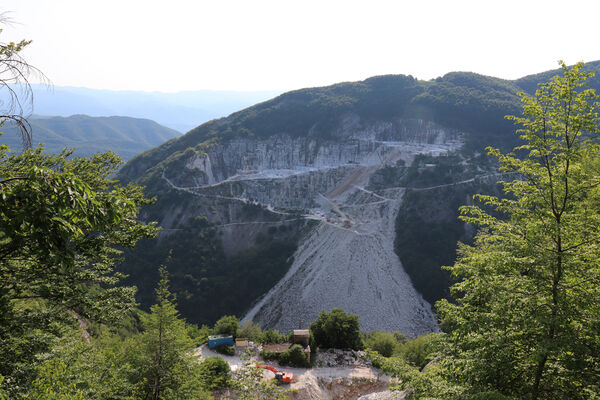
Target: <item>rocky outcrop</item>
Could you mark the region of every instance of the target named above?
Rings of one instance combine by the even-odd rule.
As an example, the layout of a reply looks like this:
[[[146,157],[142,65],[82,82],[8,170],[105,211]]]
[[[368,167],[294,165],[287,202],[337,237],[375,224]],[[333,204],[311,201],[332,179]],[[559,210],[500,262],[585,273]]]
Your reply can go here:
[[[188,160],[186,168],[195,173],[195,183],[199,186],[212,185],[228,180],[247,180],[265,178],[275,178],[329,169],[347,165],[379,165],[402,158],[411,161],[414,154],[425,153],[436,155],[443,154],[460,146],[462,134],[455,130],[446,129],[431,122],[416,120],[397,120],[393,122],[377,122],[369,124],[366,128],[358,122],[357,117],[348,116],[342,125],[343,129],[336,131],[330,139],[317,139],[309,137],[293,138],[284,135],[272,137],[266,140],[244,139],[235,139],[225,143],[211,146],[208,150],[198,153]]]

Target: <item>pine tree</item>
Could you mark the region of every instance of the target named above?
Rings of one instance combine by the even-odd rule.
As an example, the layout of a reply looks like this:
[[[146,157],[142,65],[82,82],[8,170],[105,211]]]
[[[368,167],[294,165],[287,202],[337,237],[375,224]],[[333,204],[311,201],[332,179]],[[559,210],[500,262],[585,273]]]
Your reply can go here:
[[[135,362],[139,369],[138,381],[142,398],[156,400],[185,399],[202,399],[211,397],[201,388],[200,379],[199,360],[191,354],[193,347],[193,342],[188,334],[185,321],[179,317],[174,297],[169,290],[169,282],[166,267],[162,266],[160,270],[161,279],[156,290],[157,304],[152,306],[149,314],[142,316],[142,324],[144,332],[138,340],[139,344],[139,357]]]

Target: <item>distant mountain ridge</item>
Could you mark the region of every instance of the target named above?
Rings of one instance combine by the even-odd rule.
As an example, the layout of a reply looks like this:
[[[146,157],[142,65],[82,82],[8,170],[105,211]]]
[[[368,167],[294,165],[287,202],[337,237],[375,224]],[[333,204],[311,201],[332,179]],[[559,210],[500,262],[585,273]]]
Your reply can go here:
[[[127,116],[154,120],[160,124],[182,132],[186,132],[206,121],[228,115],[233,112],[280,94],[276,91],[214,91],[206,90],[171,93],[135,91],[118,91],[83,88],[79,87],[32,85],[34,93],[34,113],[42,115],[67,116],[78,114],[84,114],[92,116]]]
[[[56,117],[34,116],[28,119],[32,129],[32,145],[44,143],[46,152],[55,153],[62,151],[65,147],[74,148],[76,156],[88,156],[94,153],[111,150],[116,153],[125,161],[140,153],[181,135],[178,131],[163,126],[151,120],[119,116],[107,117],[92,117],[85,115],[75,115],[68,117]],[[20,135],[14,125],[8,123],[0,129],[4,134],[0,136],[0,143],[8,145],[14,151],[19,151],[22,145]]]

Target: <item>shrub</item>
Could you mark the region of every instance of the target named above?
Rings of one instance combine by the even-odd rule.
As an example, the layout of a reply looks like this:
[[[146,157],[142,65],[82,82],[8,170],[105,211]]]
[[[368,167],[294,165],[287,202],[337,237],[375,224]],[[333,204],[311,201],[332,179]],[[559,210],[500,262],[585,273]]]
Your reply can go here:
[[[193,341],[195,346],[199,346],[208,342],[208,336],[212,334],[212,329],[206,325],[202,325],[202,327],[198,327],[197,325],[193,324],[188,324],[186,327],[188,334]]]
[[[212,357],[209,357],[203,360],[200,365],[200,380],[204,388],[208,390],[221,389],[229,386],[231,374],[229,365],[223,358],[216,356]]]
[[[239,324],[238,319],[234,316],[223,316],[216,322],[214,327],[214,331],[219,334],[231,335],[235,338],[237,334]]]
[[[431,333],[432,334],[423,335],[413,340],[408,341],[401,346],[400,351],[404,359],[411,364],[421,369],[425,367],[429,361],[431,361],[433,354],[439,341],[439,334]]]
[[[256,342],[260,340],[262,333],[262,331],[259,325],[252,321],[247,321],[242,324],[237,333],[237,337],[246,338],[254,342]]]
[[[386,332],[372,332],[365,335],[365,346],[377,352],[381,355],[385,357],[391,357],[400,343],[396,339],[394,334]]]
[[[264,349],[261,353],[261,356],[266,360],[279,360],[279,354],[277,353],[265,350]]]
[[[270,329],[263,332],[262,333],[259,340],[266,343],[270,344],[285,343],[288,339],[287,335],[281,334],[276,330]]]
[[[364,347],[360,335],[360,324],[358,315],[345,313],[341,308],[333,308],[330,313],[322,311],[317,320],[311,324],[311,331],[313,332],[316,345],[323,348],[331,348],[360,350]]]
[[[233,346],[221,345],[219,346],[218,346],[214,349],[219,353],[224,355],[233,356],[235,353],[235,349]]]
[[[301,345],[295,344],[289,349],[281,353],[279,357],[279,365],[288,365],[294,367],[307,368],[309,365],[304,349]]]

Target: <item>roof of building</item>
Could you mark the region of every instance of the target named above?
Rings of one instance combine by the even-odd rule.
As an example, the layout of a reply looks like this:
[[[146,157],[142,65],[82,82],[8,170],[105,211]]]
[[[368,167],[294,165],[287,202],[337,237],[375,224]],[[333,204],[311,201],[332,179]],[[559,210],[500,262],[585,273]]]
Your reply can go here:
[[[263,345],[263,349],[266,351],[274,353],[280,353],[287,350],[291,347],[291,343],[285,343],[281,344],[267,344]]]
[[[230,335],[225,335],[221,334],[219,335],[212,335],[208,336],[208,340],[216,340],[225,338],[229,338],[233,339],[234,338]]]

